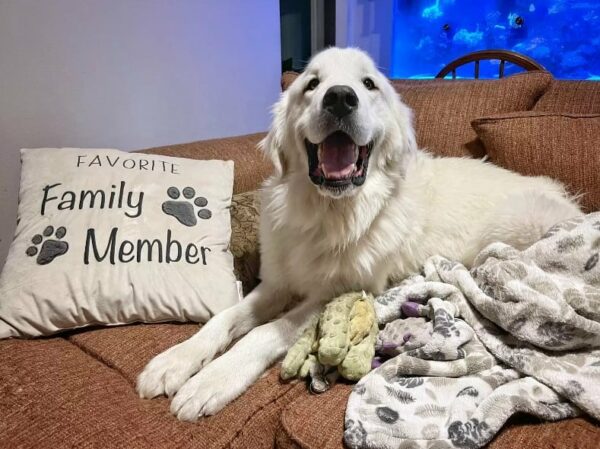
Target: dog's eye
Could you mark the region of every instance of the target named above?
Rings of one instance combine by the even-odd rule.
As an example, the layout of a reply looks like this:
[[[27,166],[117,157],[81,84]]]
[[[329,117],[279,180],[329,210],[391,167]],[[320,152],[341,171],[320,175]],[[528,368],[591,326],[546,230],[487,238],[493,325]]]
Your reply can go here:
[[[372,79],[368,78],[364,78],[366,79],[363,79],[363,85],[369,90],[377,89],[376,88],[375,84]]]
[[[310,80],[306,87],[305,91],[311,91],[315,89],[319,84],[319,80],[316,78],[314,78]]]

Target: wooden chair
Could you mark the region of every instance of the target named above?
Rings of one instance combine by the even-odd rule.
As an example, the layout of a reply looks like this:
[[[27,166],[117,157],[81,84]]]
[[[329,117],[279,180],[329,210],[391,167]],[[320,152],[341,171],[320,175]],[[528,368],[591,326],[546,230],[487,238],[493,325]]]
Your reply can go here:
[[[500,60],[499,69],[499,78],[504,78],[505,64],[507,62],[517,65],[527,71],[540,70],[544,71],[546,70],[543,66],[527,56],[519,53],[507,50],[483,50],[470,53],[454,60],[445,66],[436,76],[436,78],[445,78],[450,72],[452,75],[452,79],[456,79],[456,71],[458,67],[474,62],[475,63],[474,74],[474,79],[479,79],[480,60]]]

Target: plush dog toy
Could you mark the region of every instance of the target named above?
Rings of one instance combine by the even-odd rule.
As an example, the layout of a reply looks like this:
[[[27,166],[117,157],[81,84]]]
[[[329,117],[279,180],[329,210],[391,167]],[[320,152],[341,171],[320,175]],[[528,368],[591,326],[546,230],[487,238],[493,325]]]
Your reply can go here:
[[[341,295],[328,303],[320,316],[315,316],[295,344],[290,348],[282,364],[281,375],[283,379],[311,377],[311,391],[316,392],[325,391],[334,382],[338,374],[348,380],[357,381],[369,372],[375,352],[375,344],[378,332],[378,325],[373,304],[374,300],[373,296],[361,291]]]

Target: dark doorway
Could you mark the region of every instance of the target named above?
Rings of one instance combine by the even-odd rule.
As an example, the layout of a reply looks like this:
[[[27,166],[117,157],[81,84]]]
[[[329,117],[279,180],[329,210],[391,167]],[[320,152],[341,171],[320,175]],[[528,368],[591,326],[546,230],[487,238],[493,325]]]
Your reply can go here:
[[[302,71],[311,56],[323,48],[335,45],[335,0],[280,0],[281,42],[282,71]]]

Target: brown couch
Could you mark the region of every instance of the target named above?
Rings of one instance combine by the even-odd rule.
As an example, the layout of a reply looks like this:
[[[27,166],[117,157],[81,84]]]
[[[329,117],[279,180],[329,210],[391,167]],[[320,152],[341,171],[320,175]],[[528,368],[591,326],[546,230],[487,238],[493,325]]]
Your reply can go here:
[[[174,447],[259,449],[264,448],[341,448],[345,405],[351,386],[340,383],[324,395],[311,396],[302,382],[281,383],[276,365],[243,395],[218,414],[193,424],[180,422],[168,413],[168,399],[140,400],[134,390],[136,376],[153,356],[192,335],[198,328],[193,324],[138,324],[120,327],[87,329],[42,340],[0,340],[0,448],[129,448]],[[506,116],[528,111],[529,116],[539,113],[561,118],[585,114],[596,120],[600,114],[600,83],[554,80],[545,72],[511,77],[500,81],[394,81],[395,86],[414,111],[419,144],[435,154],[481,157],[491,144],[498,154],[505,139],[496,145],[494,139],[503,133],[525,133],[521,138],[527,140],[528,126],[506,127]],[[512,418],[488,447],[495,448],[600,448],[600,428],[596,422],[585,417],[545,424],[536,419],[519,416]],[[151,149],[147,152],[180,157],[232,159],[236,164],[235,192],[254,190],[272,168],[254,148],[264,133]],[[587,179],[600,173],[600,148],[593,152],[580,141],[573,150],[553,149],[551,139],[544,141],[544,151],[565,152],[548,167],[529,164],[528,173],[556,175],[577,193],[586,193],[582,200],[588,210],[600,209],[599,179]],[[247,273],[256,274],[256,248],[235,255],[239,263],[255,267],[246,269],[246,288],[252,287]],[[526,145],[527,149],[516,154],[522,166],[533,158],[528,152],[542,151]],[[575,170],[579,166],[596,164],[596,169],[586,172]],[[571,164],[564,170],[544,174],[562,163]],[[282,84],[285,88],[296,74],[285,74]],[[505,165],[513,163],[514,158],[499,158]],[[552,126],[562,126],[555,118]],[[498,120],[502,128],[493,127]]]

